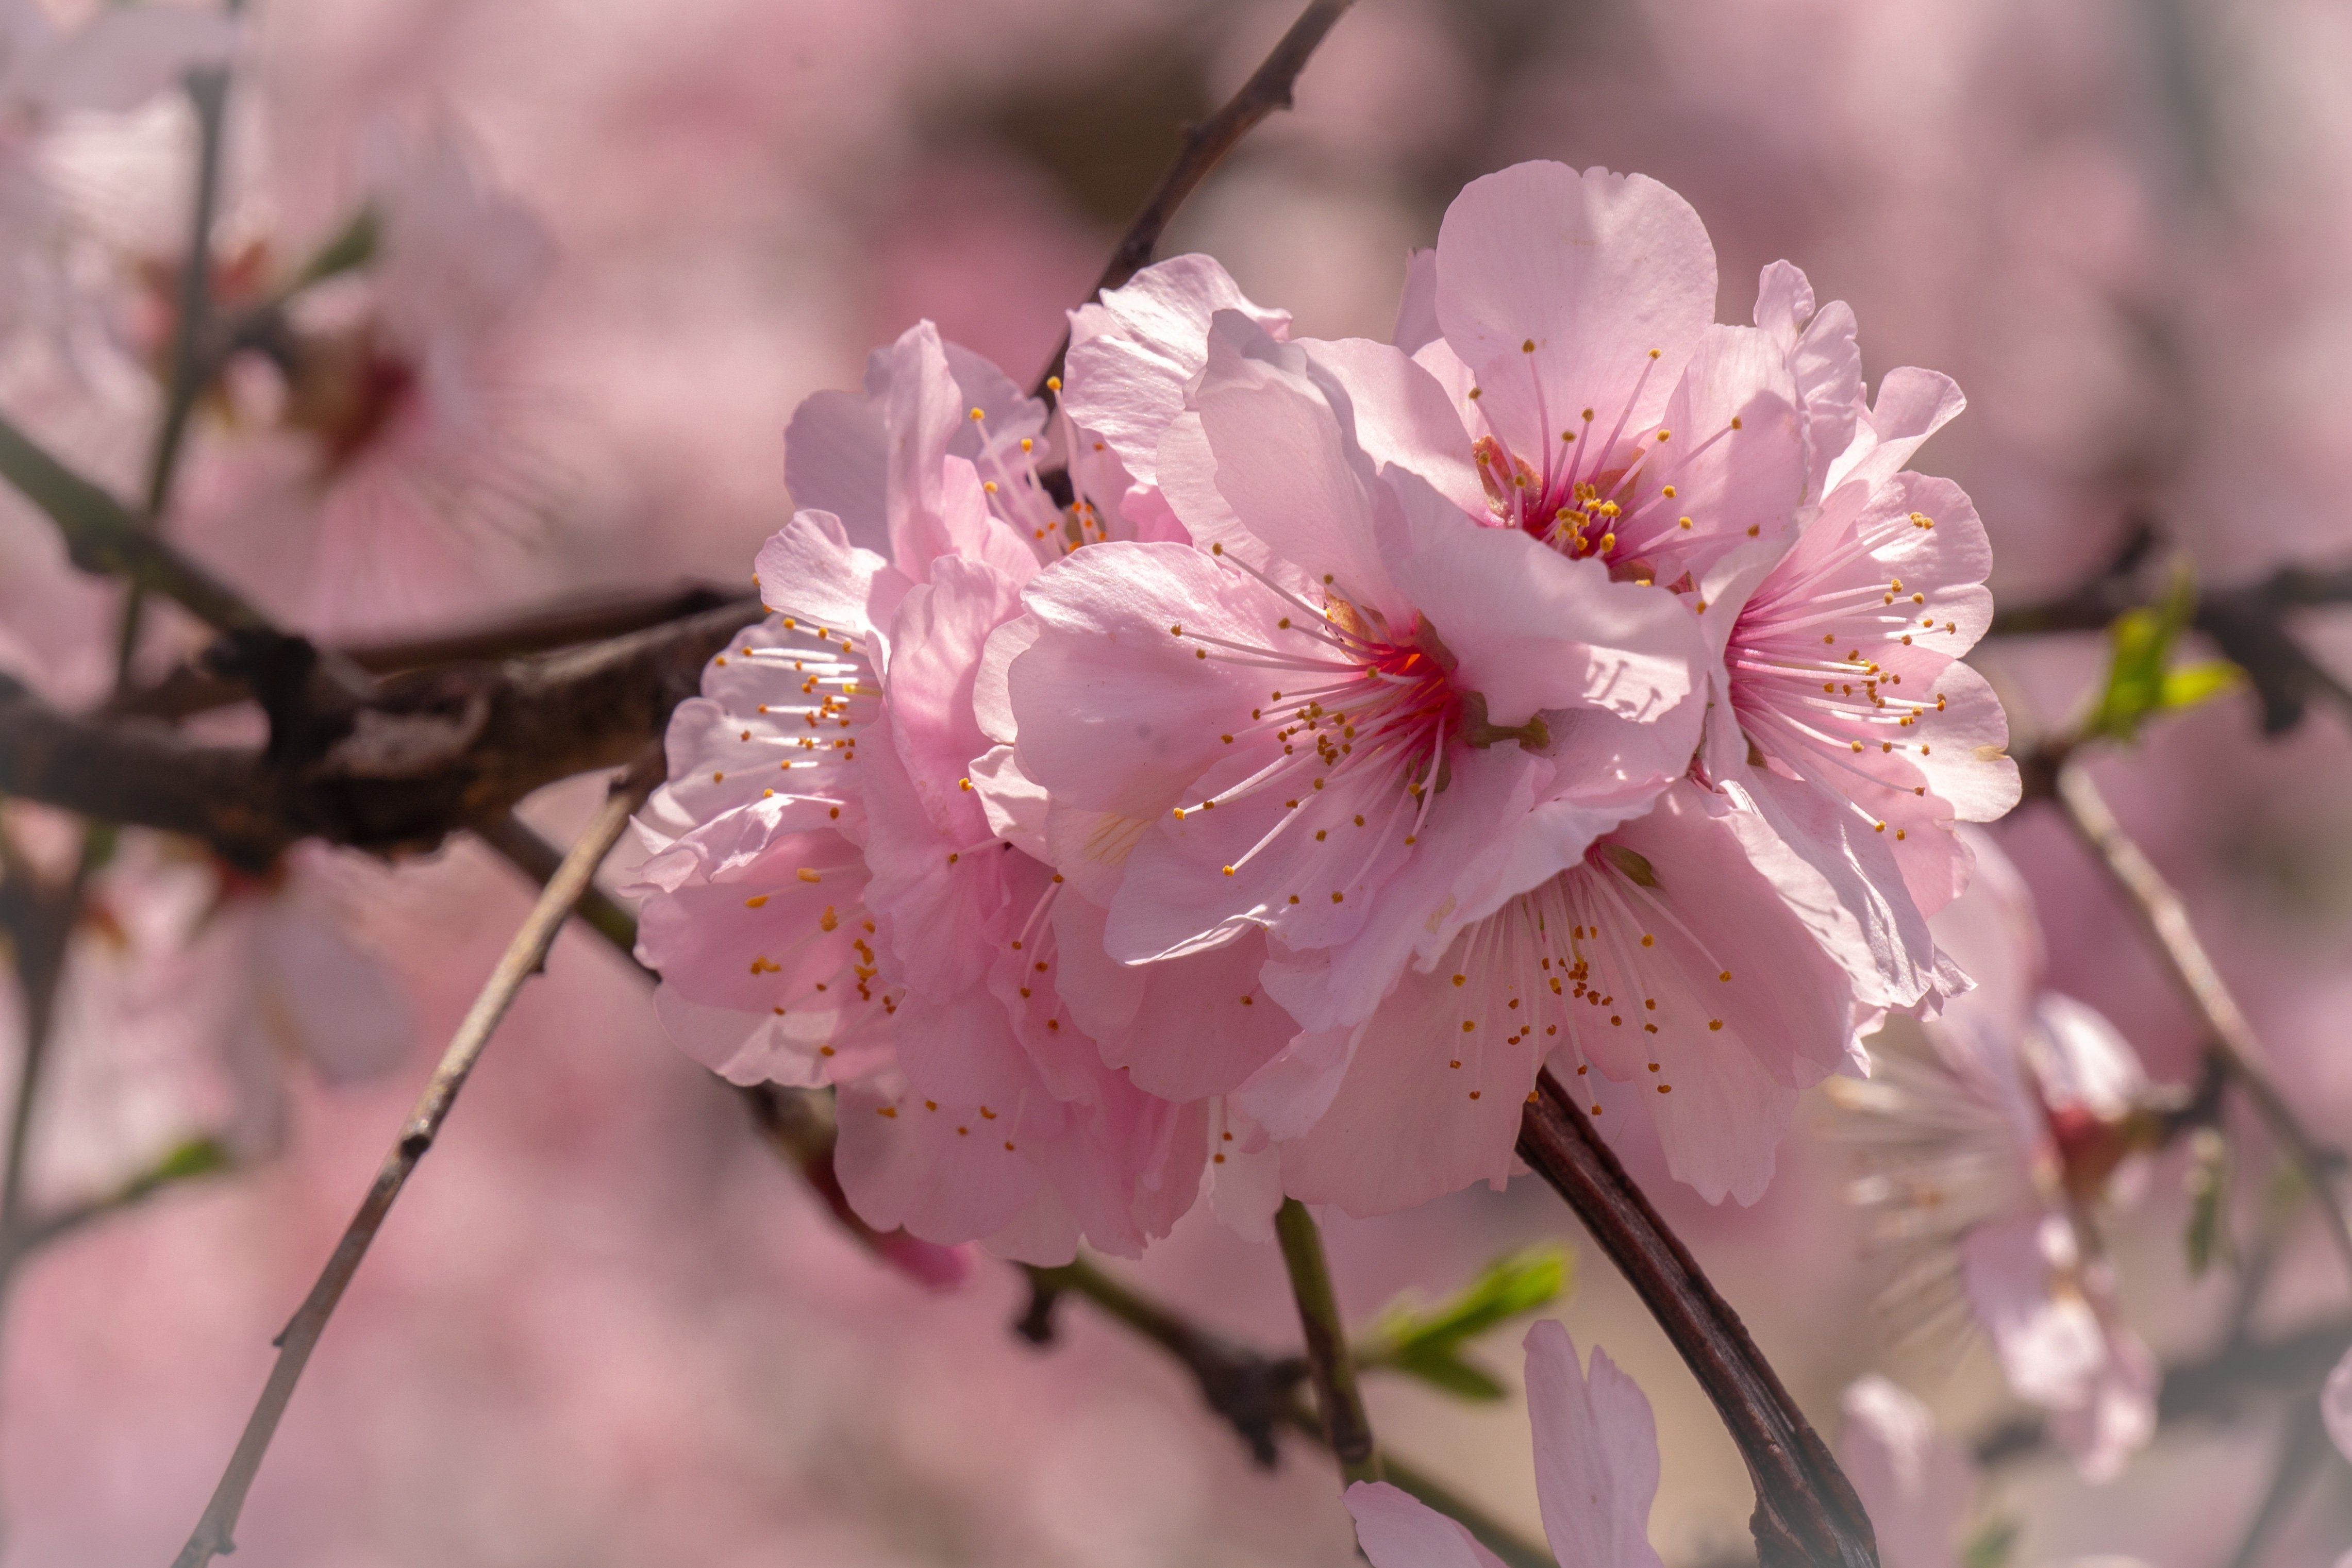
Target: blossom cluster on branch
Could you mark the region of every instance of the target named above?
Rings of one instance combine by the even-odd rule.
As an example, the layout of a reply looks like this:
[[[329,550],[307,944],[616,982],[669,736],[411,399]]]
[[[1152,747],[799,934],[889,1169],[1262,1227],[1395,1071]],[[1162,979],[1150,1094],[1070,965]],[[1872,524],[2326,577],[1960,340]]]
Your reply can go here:
[[[1134,1257],[1207,1191],[1223,1218],[1259,1237],[1284,1195],[1378,1215],[1513,1172],[1520,1110],[1549,1065],[1607,1133],[1646,1117],[1675,1175],[1712,1201],[1761,1194],[1801,1089],[1868,1064],[1859,1038],[1891,1012],[1930,1014],[1970,984],[1927,923],[1966,887],[1974,855],[1956,825],[2000,816],[2020,795],[2000,705],[1962,658],[1990,621],[1985,533],[1962,490],[1905,464],[1963,404],[1948,377],[1898,369],[1865,395],[1853,314],[1782,262],[1763,271],[1750,326],[1714,322],[1715,252],[1690,205],[1650,178],[1532,162],[1474,181],[1449,207],[1436,247],[1412,257],[1394,342],[1305,340],[1203,256],[1171,258],[1074,312],[1066,376],[1051,406],[921,323],[871,357],[864,394],[818,394],[791,421],[786,473],[801,508],[757,559],[768,618],[716,658],[669,727],[669,782],[644,813],[642,958],[664,977],[656,1005],[678,1046],[734,1080],[837,1087],[844,1186],[871,1224],[1051,1264],[1088,1245]]]

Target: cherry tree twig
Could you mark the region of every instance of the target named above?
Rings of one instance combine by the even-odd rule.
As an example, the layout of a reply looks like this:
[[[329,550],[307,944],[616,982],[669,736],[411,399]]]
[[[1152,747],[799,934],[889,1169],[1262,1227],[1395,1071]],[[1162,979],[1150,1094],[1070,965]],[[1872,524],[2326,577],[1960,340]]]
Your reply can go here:
[[[1313,0],[1234,96],[1206,120],[1182,128],[1182,148],[1118,244],[1095,285],[1096,294],[1122,286],[1150,261],[1160,238],[1180,207],[1202,181],[1250,131],[1276,110],[1291,108],[1295,85],[1307,60],[1354,0]],[[1045,370],[1040,374],[1032,395],[1050,400],[1055,393],[1070,344],[1066,328]]]
[[[174,1567],[200,1568],[213,1557],[234,1551],[234,1532],[248,1491],[313,1348],[410,1174],[433,1145],[457,1096],[499,1022],[526,981],[541,968],[558,933],[597,868],[664,771],[659,751],[650,751],[614,783],[604,806],[559,866],[458,1028],[322,1272],[278,1342],[279,1355],[218,1485]]]
[[[1872,1524],[1848,1479],[1740,1322],[1589,1123],[1588,1114],[1546,1070],[1524,1110],[1517,1152],[1563,1198],[1626,1277],[1715,1405],[1748,1468],[1758,1501],[1750,1521],[1761,1568],[1878,1568]]]
[[[2246,672],[2262,703],[2265,732],[2278,734],[2299,723],[2311,699],[2324,698],[2352,717],[2352,688],[2310,653],[2291,630],[2293,611],[2352,604],[2352,565],[2320,569],[2291,563],[2255,582],[2200,591],[2191,623]],[[2143,570],[2154,554],[2158,537],[2153,525],[2142,519],[2129,526],[2110,560],[2099,572],[2060,598],[1998,609],[1987,635],[2010,637],[2103,631],[2118,616],[2152,600]]]
[[[1275,1227],[1300,1315],[1307,1363],[1326,1442],[1339,1463],[1344,1483],[1381,1480],[1381,1468],[1318,1230],[1311,1215],[1297,1198],[1286,1197],[1276,1214]]]
[[[1014,1326],[1024,1338],[1042,1346],[1055,1339],[1055,1307],[1065,1294],[1083,1298],[1108,1317],[1167,1352],[1192,1375],[1209,1406],[1236,1428],[1260,1465],[1270,1468],[1276,1458],[1276,1429],[1287,1428],[1329,1450],[1322,1418],[1296,1392],[1309,1372],[1304,1357],[1275,1357],[1202,1327],[1177,1310],[1142,1293],[1082,1258],[1058,1268],[1020,1265],[1033,1289],[1030,1306]],[[1556,1568],[1551,1554],[1425,1472],[1384,1449],[1380,1457],[1388,1481],[1459,1522],[1511,1568]]]
[[[2070,824],[2126,900],[2166,966],[2207,1027],[2215,1052],[2318,1199],[2331,1241],[2352,1273],[2352,1231],[2336,1178],[2342,1157],[2326,1149],[2303,1126],[2270,1071],[2265,1052],[2196,933],[2184,903],[2116,819],[2078,758],[2057,764],[2054,796]]]

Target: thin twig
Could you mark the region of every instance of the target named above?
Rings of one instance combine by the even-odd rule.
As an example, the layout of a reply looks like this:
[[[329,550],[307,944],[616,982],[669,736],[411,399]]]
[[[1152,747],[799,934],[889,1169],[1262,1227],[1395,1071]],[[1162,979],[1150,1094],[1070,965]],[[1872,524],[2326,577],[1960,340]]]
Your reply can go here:
[[[196,168],[186,253],[183,261],[164,412],[151,451],[142,524],[146,531],[158,531],[169,502],[188,426],[203,387],[211,379],[209,338],[213,313],[212,232],[218,210],[226,135],[226,110],[231,74],[226,67],[202,68],[188,75],[185,86],[199,127]],[[123,604],[118,626],[115,669],[118,689],[128,682],[143,626],[147,584],[134,579]]]
[[[1588,1114],[1546,1070],[1524,1110],[1517,1152],[1560,1194],[1628,1279],[1715,1405],[1748,1467],[1758,1500],[1750,1522],[1762,1568],[1877,1568],[1873,1526],[1852,1486],[1733,1311],[1589,1124]]]
[[[1294,84],[1314,52],[1353,0],[1313,0],[1234,96],[1207,120],[1182,128],[1182,148],[1115,248],[1096,284],[1097,294],[1121,286],[1150,262],[1160,237],[1181,206],[1199,184],[1250,131],[1275,111],[1292,106]],[[1032,395],[1052,400],[1070,343],[1066,329]]]
[[[2079,760],[2071,760],[2058,768],[2055,796],[2069,822],[2126,897],[2161,959],[2210,1031],[2215,1050],[2320,1203],[2330,1238],[2352,1273],[2352,1230],[2335,1176],[2342,1157],[2325,1149],[2302,1124],[2271,1074],[2262,1045],[2196,934],[2183,901],[2118,822]]]
[[[0,1280],[4,1280],[20,1249],[19,1240],[26,1226],[26,1174],[36,1110],[56,1026],[58,1004],[72,938],[92,868],[89,843],[86,836],[72,872],[63,886],[49,886],[13,852],[7,855],[6,877],[0,883],[0,925],[8,936],[18,979],[24,1040],[17,1059],[5,1153],[0,1156]]]
[[[1192,1373],[1211,1408],[1234,1426],[1260,1464],[1271,1466],[1276,1458],[1274,1426],[1279,1421],[1329,1449],[1319,1416],[1297,1399],[1294,1388],[1307,1373],[1303,1358],[1269,1356],[1200,1326],[1118,1281],[1082,1258],[1056,1268],[1017,1264],[1032,1287],[1031,1303],[1015,1328],[1033,1343],[1051,1342],[1055,1303],[1065,1294],[1081,1296],[1126,1327],[1168,1352]],[[845,1229],[871,1249],[933,1283],[947,1282],[940,1262],[951,1249],[931,1247],[899,1232],[877,1233],[854,1211],[833,1170],[835,1124],[821,1093],[763,1084],[738,1089],[767,1143],[802,1174]],[[1423,1472],[1384,1449],[1380,1458],[1388,1480],[1464,1525],[1511,1568],[1554,1568],[1550,1554]],[[616,907],[616,919],[593,922],[593,929],[634,963],[635,921]],[[511,862],[539,881],[538,857],[513,835],[501,835]]]
[[[524,983],[541,969],[571,910],[637,807],[663,776],[661,753],[654,749],[614,783],[605,804],[570,851],[518,931],[456,1034],[321,1274],[278,1342],[279,1355],[217,1488],[176,1563],[176,1568],[200,1568],[213,1557],[234,1551],[234,1533],[244,1501],[311,1352],[406,1180],[433,1143],[481,1052]]]
[[[1055,1304],[1066,1294],[1087,1300],[1106,1316],[1164,1350],[1193,1376],[1211,1408],[1234,1426],[1263,1466],[1275,1463],[1275,1428],[1286,1427],[1330,1451],[1321,1415],[1296,1391],[1308,1372],[1302,1357],[1273,1357],[1199,1325],[1176,1310],[1151,1299],[1081,1258],[1057,1269],[1022,1266],[1033,1288],[1032,1301],[1015,1329],[1034,1344],[1052,1342]],[[1556,1568],[1551,1553],[1438,1480],[1386,1449],[1381,1455],[1387,1480],[1460,1523],[1511,1568]]]
[[[272,631],[267,617],[235,591],[150,531],[134,511],[102,488],[69,468],[5,417],[0,417],[0,473],[58,525],[73,563],[84,571],[122,577],[136,586],[171,597],[205,623],[223,630]]]
[[[1082,1258],[1055,1268],[1022,1265],[1032,1289],[1031,1304],[1015,1329],[1033,1343],[1045,1344],[1054,1337],[1053,1309],[1065,1293],[1087,1299],[1103,1314],[1164,1350],[1192,1373],[1206,1404],[1237,1431],[1259,1466],[1270,1468],[1276,1461],[1276,1427],[1308,1370],[1303,1358],[1271,1356],[1194,1323],[1178,1312],[1140,1294]],[[1310,1416],[1311,1430],[1320,1440],[1321,1424]]]
[[[490,847],[542,887],[551,879],[562,865],[564,854],[510,812],[475,826],[473,831]],[[635,916],[591,882],[583,891],[573,909],[581,920],[625,957],[631,966],[650,980],[659,977],[635,956],[637,925]]]
[[[1310,1213],[1297,1198],[1286,1198],[1275,1217],[1276,1231],[1300,1315],[1307,1366],[1328,1445],[1338,1459],[1344,1483],[1381,1480],[1381,1469],[1318,1229]]]

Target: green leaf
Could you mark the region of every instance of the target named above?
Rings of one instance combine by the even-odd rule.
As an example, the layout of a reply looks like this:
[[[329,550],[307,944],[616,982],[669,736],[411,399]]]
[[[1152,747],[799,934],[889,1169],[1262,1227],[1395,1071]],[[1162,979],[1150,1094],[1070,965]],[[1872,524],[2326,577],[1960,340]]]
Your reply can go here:
[[[1498,1380],[1477,1366],[1443,1351],[1419,1351],[1405,1353],[1386,1364],[1450,1393],[1475,1402],[1496,1402],[1507,1397],[1507,1390]]]
[[[129,1202],[171,1184],[220,1172],[231,1163],[231,1153],[225,1144],[209,1136],[202,1136],[182,1142],[166,1152],[157,1163],[127,1184],[121,1196]]]
[[[2170,663],[2179,635],[2192,624],[2196,602],[2193,579],[2185,563],[2176,571],[2160,603],[2125,611],[2108,627],[2110,656],[2106,682],[2084,728],[2084,738],[2101,738],[2126,744],[2137,740],[2146,721],[2155,714],[2186,709],[2238,686],[2243,679],[2242,671],[2226,661],[2201,661],[2173,668]]]
[[[2011,1556],[2021,1531],[2020,1524],[2013,1519],[1997,1518],[1987,1522],[1971,1536],[1962,1549],[1961,1559],[1965,1568],[2002,1568]]]
[[[2165,672],[2158,706],[2167,710],[2185,709],[2242,686],[2247,677],[2237,665],[2221,659],[2181,666]]]
[[[2190,1139],[2191,1163],[2184,1182],[2192,1205],[2185,1239],[2188,1266],[2192,1278],[2201,1278],[2217,1256],[2230,1261],[2233,1254],[2225,1215],[2229,1165],[2227,1142],[2218,1130],[2210,1127],[2198,1130]]]
[[[363,207],[304,264],[287,290],[289,294],[345,272],[360,269],[371,265],[377,255],[381,240],[381,220],[373,207]]]
[[[1459,1292],[1431,1307],[1402,1298],[1383,1310],[1357,1356],[1361,1365],[1385,1367],[1412,1375],[1465,1398],[1496,1401],[1507,1392],[1493,1375],[1460,1357],[1467,1342],[1507,1321],[1546,1305],[1565,1292],[1571,1276],[1570,1255],[1564,1246],[1547,1242],[1496,1258]]]

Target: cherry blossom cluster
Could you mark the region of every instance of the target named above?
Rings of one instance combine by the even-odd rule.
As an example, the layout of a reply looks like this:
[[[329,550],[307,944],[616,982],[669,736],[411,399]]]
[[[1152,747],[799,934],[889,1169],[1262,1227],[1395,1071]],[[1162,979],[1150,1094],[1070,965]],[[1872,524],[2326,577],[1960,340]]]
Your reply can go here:
[[[1674,1174],[1712,1201],[1759,1195],[1801,1089],[1869,1066],[1860,1038],[1891,1012],[1932,1013],[1970,984],[1927,925],[1968,884],[1974,856],[1955,824],[1998,817],[2020,790],[1999,702],[1961,658],[1988,626],[1986,534],[1959,488],[1905,466],[1963,401],[1948,377],[1898,368],[1865,395],[1853,316],[1783,262],[1763,270],[1749,326],[1716,323],[1717,262],[1697,213],[1653,179],[1532,162],[1473,182],[1410,265],[1394,342],[1307,340],[1203,256],[1176,257],[1077,310],[1055,408],[921,323],[870,359],[864,391],[811,397],[786,433],[794,515],[757,557],[767,618],[715,659],[668,731],[669,782],[642,815],[642,957],[663,975],[657,1006],[678,1046],[731,1079],[836,1088],[843,1184],[871,1224],[1046,1262],[1089,1245],[1134,1256],[1202,1194],[1243,1234],[1261,1235],[1284,1195],[1373,1215],[1510,1175],[1521,1109],[1547,1066],[1611,1136],[1647,1121]]]

